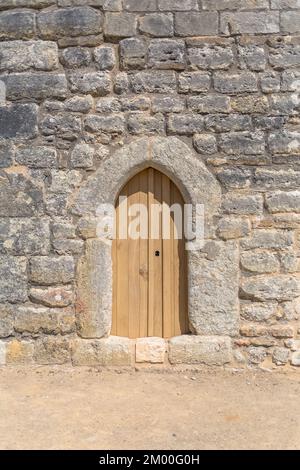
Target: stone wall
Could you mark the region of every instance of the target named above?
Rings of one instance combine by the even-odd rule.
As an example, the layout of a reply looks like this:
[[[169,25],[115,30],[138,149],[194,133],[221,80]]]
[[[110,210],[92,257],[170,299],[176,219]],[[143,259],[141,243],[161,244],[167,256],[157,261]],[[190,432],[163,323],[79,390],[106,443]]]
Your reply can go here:
[[[300,0],[0,0],[0,364],[22,364],[127,365],[144,362],[180,364],[228,364],[242,366],[300,366],[300,250],[300,120]],[[136,342],[123,338],[81,339],[80,334],[81,308],[78,304],[76,266],[86,250],[86,239],[95,237],[93,221],[74,210],[74,202],[80,190],[119,148],[144,136],[174,136],[185,143],[222,186],[222,204],[210,230],[199,267],[199,289],[206,285],[206,260],[219,269],[223,262],[216,258],[224,245],[232,248],[232,256],[225,254],[223,278],[231,276],[230,259],[238,262],[239,293],[226,304],[226,282],[221,282],[220,302],[225,306],[224,315],[232,309],[240,311],[240,327],[225,335],[202,336],[203,320],[201,316],[199,335],[174,338],[167,343],[161,339],[141,339]],[[195,289],[198,273],[192,273]]]

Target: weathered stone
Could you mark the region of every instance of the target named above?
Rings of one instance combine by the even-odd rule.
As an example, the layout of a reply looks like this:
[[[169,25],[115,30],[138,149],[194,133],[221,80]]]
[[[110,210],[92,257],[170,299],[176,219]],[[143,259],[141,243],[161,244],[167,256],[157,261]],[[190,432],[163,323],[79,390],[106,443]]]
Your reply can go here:
[[[200,335],[228,335],[233,336],[237,334],[239,318],[238,290],[239,264],[238,246],[236,241],[222,242],[208,242],[202,249],[202,258],[198,252],[192,251],[189,253],[190,257],[189,263],[195,262],[190,268],[190,305],[193,305],[193,310],[189,312],[190,324],[193,332]],[[206,258],[203,257],[204,252],[209,252]]]
[[[57,157],[57,153],[56,149],[51,147],[40,146],[38,147],[29,147],[19,148],[16,153],[16,160],[19,164],[34,168],[50,168],[57,167],[58,163]]]
[[[116,114],[112,114],[108,116],[89,115],[85,120],[85,129],[90,132],[97,133],[120,134],[124,133],[125,129],[125,118],[121,115]]]
[[[87,94],[90,94],[94,96],[103,96],[108,95],[111,91],[111,80],[109,72],[74,72],[69,75],[69,78],[71,91],[76,92]]]
[[[77,339],[72,342],[72,361],[74,365],[79,366],[130,366],[132,362],[132,352],[131,341],[126,338],[110,336],[110,338],[98,340],[83,340]]]
[[[58,68],[58,49],[56,43],[47,41],[19,41],[0,42],[0,71],[22,72],[32,68],[36,70],[50,71]]]
[[[11,74],[8,76],[6,85],[7,89],[7,97],[12,100],[25,98],[30,99],[61,98],[66,97],[68,90],[67,81],[64,74],[55,74],[41,73],[39,74],[23,73],[21,74]]]
[[[253,237],[243,240],[241,243],[241,247],[243,250],[260,249],[282,249],[290,247],[293,243],[293,236],[292,232],[285,230],[272,230],[261,229],[253,231]]]
[[[152,111],[155,113],[168,113],[172,112],[177,113],[184,111],[185,107],[185,101],[183,98],[174,96],[167,95],[165,96],[158,96],[153,98],[152,103]]]
[[[226,35],[239,34],[264,34],[277,33],[280,31],[279,20],[279,12],[267,12],[261,11],[259,12],[231,12],[221,13],[220,20],[220,25],[221,33]]]
[[[263,47],[250,45],[248,46],[244,46],[239,48],[239,53],[240,65],[244,68],[248,68],[253,71],[261,71],[265,70],[267,62],[266,60],[265,51]]]
[[[35,363],[43,365],[47,365],[62,364],[69,363],[71,359],[69,340],[64,338],[57,337],[46,337],[39,339],[35,342],[34,355]]]
[[[71,98],[65,101],[65,108],[67,111],[76,112],[87,114],[93,107],[94,103],[93,97],[90,95],[86,95],[88,96],[74,96]]]
[[[169,37],[173,36],[174,32],[173,21],[173,15],[169,13],[166,14],[155,13],[151,14],[147,14],[139,20],[139,30],[143,33],[147,34],[154,37]]]
[[[209,44],[202,47],[188,49],[188,59],[189,63],[192,67],[196,67],[200,69],[211,69],[209,70],[228,69],[232,65],[234,60],[234,56],[231,47],[224,47],[216,45],[209,45]]]
[[[0,305],[0,338],[4,338],[8,337],[12,335],[14,330],[14,325],[15,309],[12,305],[2,304],[4,305]]]
[[[176,76],[174,71],[146,71],[134,74],[131,78],[131,84],[132,88],[135,93],[169,93],[175,90],[177,85],[176,80]]]
[[[278,272],[280,268],[280,263],[278,258],[273,254],[268,252],[254,251],[250,251],[241,254],[241,267],[247,271],[258,273],[271,273]]]
[[[257,91],[257,79],[255,74],[251,72],[241,72],[237,74],[225,74],[220,72],[216,72],[214,76],[214,86],[216,90],[221,93],[232,94],[249,92],[253,92]]]
[[[230,110],[230,99],[227,97],[216,95],[209,95],[207,96],[190,96],[187,100],[187,104],[188,108],[195,112],[204,114],[207,113],[228,113]]]
[[[10,167],[12,164],[15,153],[15,151],[14,147],[12,143],[6,140],[0,140],[0,168],[3,168]]]
[[[43,305],[47,307],[57,307],[59,308],[66,307],[72,304],[73,300],[73,293],[71,289],[66,286],[61,287],[52,287],[46,288],[34,287],[30,289],[30,299],[35,303]]]
[[[210,86],[211,79],[209,74],[202,72],[184,72],[179,75],[179,92],[182,93],[205,92],[209,90]]]
[[[209,134],[199,134],[195,135],[193,140],[194,146],[198,153],[206,155],[213,154],[217,152],[217,144],[216,139],[213,135]]]
[[[2,138],[6,138],[10,139],[17,138],[21,138],[28,139],[36,137],[38,131],[37,124],[37,113],[38,107],[34,104],[13,104],[6,107],[0,107],[0,134]]]
[[[293,353],[291,357],[291,365],[296,366],[300,366],[300,351],[297,351]]]
[[[275,275],[271,277],[267,276],[258,276],[244,279],[241,286],[241,293],[244,299],[245,298],[257,301],[267,301],[271,300],[286,301],[294,299],[300,295],[300,283],[296,278],[288,275]]]
[[[243,319],[250,321],[260,322],[264,322],[270,319],[276,315],[277,309],[277,303],[266,302],[262,303],[254,302],[248,304],[242,305],[241,315]]]
[[[186,0],[183,2],[180,0],[158,0],[158,9],[162,11],[183,11],[198,10],[198,4],[197,0]]]
[[[231,106],[234,111],[242,113],[256,114],[257,113],[267,113],[269,109],[269,105],[267,97],[263,96],[253,95],[253,96],[231,97]]]
[[[270,149],[273,154],[300,154],[300,132],[290,132],[285,130],[280,133],[271,133],[268,140]]]
[[[153,116],[148,116],[150,115],[140,112],[131,113],[128,117],[127,124],[129,132],[136,135],[147,135],[160,134],[164,133],[165,127],[165,122],[163,114],[157,114]]]
[[[61,56],[61,61],[65,67],[70,68],[74,68],[84,67],[88,66],[91,62],[91,54],[89,50],[85,48],[81,47],[71,47],[63,50]]]
[[[136,363],[164,363],[167,347],[166,342],[163,338],[153,337],[147,338],[138,338],[136,342]]]
[[[216,132],[225,132],[244,131],[248,130],[251,126],[251,120],[250,116],[246,115],[232,114],[226,115],[210,115],[206,117],[205,122],[206,128],[211,131],[212,130]]]
[[[25,39],[32,38],[35,33],[35,16],[32,12],[28,11],[8,11],[0,13],[0,39]]]
[[[222,151],[223,151],[227,154],[239,154],[252,155],[263,154],[265,150],[265,141],[263,132],[255,131],[257,132],[234,132],[225,134],[221,134],[219,140],[219,145]]]
[[[222,239],[226,240],[246,237],[250,234],[251,230],[251,226],[249,220],[240,218],[232,217],[225,217],[220,220],[218,227],[218,234]]]
[[[0,202],[0,217],[28,217],[40,214],[43,210],[43,197],[41,189],[29,179],[26,173],[24,174],[16,169],[15,172],[2,172],[0,176],[0,191],[1,195]]]
[[[16,257],[5,255],[0,255],[0,302],[9,302],[16,303],[25,302],[27,299],[27,262],[26,258],[22,257]]]
[[[16,313],[14,327],[18,333],[26,333],[34,335],[42,333],[56,335],[60,333],[64,334],[71,333],[75,330],[75,318],[73,310],[68,308],[50,309],[43,307],[29,307],[19,307]]]
[[[291,67],[299,67],[300,63],[300,45],[293,45],[285,44],[280,47],[271,48],[269,52],[269,61],[272,66],[277,70],[285,70]]]
[[[169,342],[169,359],[172,364],[196,364],[219,365],[223,365],[231,362],[232,358],[231,343],[230,338],[219,336],[187,336],[174,337]]]
[[[155,39],[150,42],[148,54],[149,54],[148,63],[149,67],[153,68],[162,69],[171,69],[180,70],[184,69],[186,64],[185,49],[185,45],[184,41],[179,40],[167,39]]]
[[[6,365],[18,365],[31,364],[33,363],[34,345],[33,341],[27,341],[15,339],[7,343],[6,352]]]
[[[284,212],[300,212],[300,191],[296,191],[286,192],[278,191],[276,192],[267,194],[266,199],[266,204],[268,209],[271,213]]]
[[[61,256],[57,257],[51,256],[53,257],[35,257],[31,258],[30,263],[30,277],[31,281],[41,285],[66,284],[72,281],[74,277],[74,262],[73,257],[69,256]]]
[[[146,61],[146,55],[148,50],[147,45],[144,39],[136,38],[127,38],[120,41],[120,62],[123,69],[140,69],[145,67]]]
[[[43,38],[52,39],[56,39],[65,36],[84,36],[97,34],[102,31],[103,17],[102,13],[94,9],[87,7],[79,7],[77,8],[59,9],[51,11],[44,11],[37,16],[37,23],[40,34]]]
[[[233,193],[229,193],[224,196],[222,205],[224,212],[229,214],[246,215],[262,215],[263,211],[263,199],[261,195],[245,195]]]
[[[0,252],[5,254],[24,255],[30,254],[35,255],[39,254],[44,255],[48,254],[50,250],[50,237],[49,222],[45,220],[29,218],[28,219],[24,218],[13,219],[5,218],[0,218]]]
[[[110,13],[106,13],[106,18],[104,30],[106,37],[110,39],[115,40],[128,37],[135,36],[137,29],[137,18],[135,14],[129,13],[112,13],[108,12]]]
[[[94,53],[94,59],[96,63],[99,70],[111,70],[115,67],[116,63],[116,59],[115,52],[114,48],[111,46],[103,46],[95,48]]]
[[[138,12],[151,11],[155,11],[156,9],[156,0],[124,0],[123,5],[124,10],[129,11]]]
[[[217,34],[218,30],[218,12],[193,12],[192,14],[188,12],[179,13],[175,13],[175,35],[182,36],[209,36]]]
[[[74,148],[71,154],[71,160],[70,160],[72,168],[89,168],[93,166],[94,148],[87,144],[83,143],[79,144],[77,144]]]
[[[168,119],[167,126],[169,133],[173,134],[184,135],[192,135],[200,132],[204,129],[204,124],[203,117],[192,113],[188,114],[180,113],[182,114],[171,114]]]

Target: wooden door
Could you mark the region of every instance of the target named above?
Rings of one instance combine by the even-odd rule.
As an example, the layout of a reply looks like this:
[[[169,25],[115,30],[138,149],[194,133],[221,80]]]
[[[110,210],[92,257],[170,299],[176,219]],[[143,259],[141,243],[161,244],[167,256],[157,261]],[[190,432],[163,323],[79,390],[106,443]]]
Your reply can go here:
[[[133,338],[155,336],[168,338],[188,332],[187,281],[187,265],[184,236],[180,236],[183,231],[183,209],[184,201],[177,187],[169,178],[153,168],[148,168],[135,176],[128,182],[119,195],[127,197],[127,209],[126,213],[128,229],[126,234],[141,221],[145,222],[145,213],[135,212],[136,204],[143,204],[147,212],[146,220],[147,230],[139,237],[124,237],[124,225],[121,229],[119,219],[121,208],[118,197],[116,208],[116,236],[112,246],[113,262],[113,306],[112,335],[122,336]],[[168,210],[173,204],[182,209],[182,219]]]

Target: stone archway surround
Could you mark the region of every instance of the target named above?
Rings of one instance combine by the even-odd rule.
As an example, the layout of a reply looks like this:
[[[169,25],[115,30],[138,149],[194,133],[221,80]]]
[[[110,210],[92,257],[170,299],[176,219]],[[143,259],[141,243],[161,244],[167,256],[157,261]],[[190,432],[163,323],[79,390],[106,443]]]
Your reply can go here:
[[[94,220],[96,207],[100,204],[106,203],[114,204],[121,188],[132,176],[148,166],[156,168],[171,178],[180,189],[186,202],[194,204],[205,204],[205,224],[207,240],[202,250],[188,252],[188,275],[189,285],[188,289],[189,319],[191,331],[194,335],[172,338],[169,342],[178,353],[172,362],[208,362],[201,359],[204,351],[204,356],[208,351],[213,363],[223,362],[228,362],[230,354],[230,337],[238,333],[238,250],[235,242],[224,242],[215,240],[212,229],[214,217],[218,215],[221,199],[221,189],[215,177],[211,174],[195,152],[185,143],[174,137],[154,137],[138,139],[124,146],[102,162],[101,166],[79,191],[74,200],[73,212],[84,220]],[[92,341],[91,348],[95,350],[95,341],[101,339],[112,346],[114,340],[119,348],[121,342],[109,336],[111,327],[112,311],[112,265],[110,240],[97,238],[95,233],[86,239],[85,255],[79,260],[77,274],[77,319],[78,333],[80,337]],[[158,344],[154,342],[154,350]],[[181,361],[181,357],[188,358]]]

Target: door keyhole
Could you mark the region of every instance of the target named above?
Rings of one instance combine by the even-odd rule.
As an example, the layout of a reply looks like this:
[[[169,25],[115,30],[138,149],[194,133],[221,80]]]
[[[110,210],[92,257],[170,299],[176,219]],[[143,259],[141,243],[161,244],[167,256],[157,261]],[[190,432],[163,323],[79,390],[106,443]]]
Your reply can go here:
[[[160,256],[160,251],[158,250],[156,251],[155,252],[155,256],[158,257]]]

